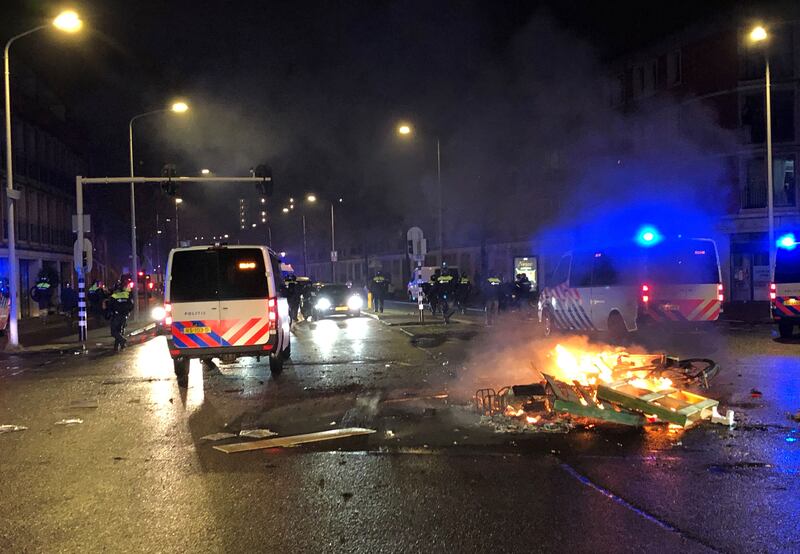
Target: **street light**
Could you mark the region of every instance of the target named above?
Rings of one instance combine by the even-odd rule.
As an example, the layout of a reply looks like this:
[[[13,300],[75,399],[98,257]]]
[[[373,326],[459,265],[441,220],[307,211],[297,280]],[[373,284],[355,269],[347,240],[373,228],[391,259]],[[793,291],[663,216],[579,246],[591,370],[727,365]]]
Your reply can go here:
[[[10,38],[7,42],[4,49],[4,74],[5,108],[7,208],[9,281],[10,304],[8,325],[9,329],[8,345],[13,348],[19,345],[18,329],[19,271],[16,250],[14,201],[19,198],[19,193],[13,190],[13,162],[11,112],[10,72],[10,47],[17,40],[49,27],[48,25],[40,25]],[[78,14],[73,11],[63,11],[52,22],[53,26],[58,30],[69,33],[74,33],[80,30],[82,23]]]
[[[764,50],[765,66],[765,102],[766,146],[767,186],[768,235],[769,257],[770,271],[774,271],[776,251],[774,224],[774,202],[773,179],[773,163],[771,117],[771,83],[769,57],[766,46]],[[765,28],[759,25],[753,28],[749,34],[750,43],[757,44],[767,41],[769,36]]]
[[[178,208],[181,203],[183,202],[182,198],[178,197],[175,200],[175,226],[176,244],[176,248],[180,247],[179,234]]]
[[[165,108],[153,110],[136,115],[129,120],[129,165],[131,178],[135,177],[134,166],[133,137],[133,122],[147,116],[158,114],[170,111],[177,113],[185,113],[189,108],[187,104],[181,100],[173,103],[169,108]],[[131,236],[132,268],[133,274],[137,274],[138,268],[138,257],[136,241],[136,220],[135,197],[135,187],[132,181],[130,187],[131,223]],[[138,292],[133,295],[134,305],[134,320],[138,318],[139,314]],[[176,241],[177,239],[177,216],[176,218]]]
[[[437,168],[438,200],[438,232],[439,266],[444,262],[443,253],[444,249],[443,238],[443,219],[442,196],[441,163],[440,141],[437,135],[436,140]],[[409,124],[403,123],[397,126],[397,134],[405,138],[412,136],[412,128]]]

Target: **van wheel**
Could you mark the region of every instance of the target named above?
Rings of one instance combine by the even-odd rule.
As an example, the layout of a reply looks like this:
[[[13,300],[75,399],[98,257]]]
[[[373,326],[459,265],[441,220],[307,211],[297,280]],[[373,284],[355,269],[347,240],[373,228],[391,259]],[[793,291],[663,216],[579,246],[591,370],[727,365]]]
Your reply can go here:
[[[628,331],[623,318],[618,312],[613,312],[608,319],[608,333],[612,340],[624,340],[628,335]]]
[[[274,355],[269,355],[269,363],[270,371],[273,376],[277,376],[281,373],[283,369],[284,359],[282,355],[278,354]]]
[[[188,385],[188,377],[190,364],[190,360],[187,358],[177,358],[173,360],[174,367],[174,371],[178,381],[179,386],[184,387]]]
[[[291,344],[290,342],[282,352],[281,354],[283,359],[286,360],[290,359],[291,355]]]
[[[782,322],[778,323],[779,338],[791,338],[793,334],[794,325],[790,323],[786,322]]]

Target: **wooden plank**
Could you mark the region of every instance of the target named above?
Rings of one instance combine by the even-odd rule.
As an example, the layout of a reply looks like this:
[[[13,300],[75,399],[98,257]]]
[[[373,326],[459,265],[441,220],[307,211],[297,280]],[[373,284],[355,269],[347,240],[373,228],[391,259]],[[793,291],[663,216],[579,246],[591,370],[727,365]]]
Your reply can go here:
[[[671,389],[666,389],[641,396],[639,398],[648,402],[659,399],[679,391],[677,389],[669,388]]]
[[[213,448],[222,452],[228,453],[232,453],[279,447],[290,447],[303,444],[363,435],[374,434],[376,430],[361,428],[344,428],[306,434],[260,440],[215,446]]]
[[[559,413],[567,413],[574,416],[590,418],[630,426],[641,426],[645,423],[645,419],[639,414],[625,411],[616,411],[609,404],[604,404],[604,409],[594,405],[584,406],[583,404],[571,402],[558,398],[554,402],[553,410]]]
[[[547,374],[542,374],[552,389],[556,397],[573,403],[580,403],[580,399],[572,388],[568,385]]]
[[[625,382],[615,382],[617,383],[599,385],[597,395],[599,399],[615,403],[626,409],[657,416],[661,420],[684,426],[704,418],[710,417],[712,407],[718,405],[718,402],[695,394],[682,391],[677,391],[650,401],[644,400],[650,393],[639,395],[634,392],[644,390],[632,387]]]

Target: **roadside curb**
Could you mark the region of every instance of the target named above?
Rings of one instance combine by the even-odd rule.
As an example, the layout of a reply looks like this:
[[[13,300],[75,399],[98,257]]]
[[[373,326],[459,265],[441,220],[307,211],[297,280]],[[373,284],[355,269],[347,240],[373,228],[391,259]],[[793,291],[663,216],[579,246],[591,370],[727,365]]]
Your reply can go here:
[[[10,349],[6,347],[1,354],[10,355],[15,355],[38,354],[52,352],[59,352],[71,350],[81,349],[83,345],[78,341],[72,341],[68,342],[62,342],[26,347],[21,345],[18,348]],[[137,327],[126,333],[126,336],[131,337],[137,336],[156,327],[156,322],[151,322],[146,324],[139,324]],[[93,339],[87,338],[86,342],[88,351],[88,344],[91,342],[95,344],[109,340],[111,338],[104,336]]]

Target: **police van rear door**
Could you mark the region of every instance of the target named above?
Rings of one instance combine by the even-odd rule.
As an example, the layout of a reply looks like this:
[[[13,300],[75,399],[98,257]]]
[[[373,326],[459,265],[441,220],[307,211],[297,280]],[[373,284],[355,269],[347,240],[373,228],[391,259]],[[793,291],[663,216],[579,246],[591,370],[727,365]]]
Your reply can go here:
[[[223,336],[228,346],[253,346],[266,344],[270,338],[270,328],[273,336],[277,327],[277,320],[270,322],[269,313],[277,314],[277,291],[270,291],[270,275],[265,251],[258,247],[229,247],[219,250],[220,288],[219,292],[221,316],[225,328]]]
[[[220,305],[218,293],[218,259],[216,251],[212,249],[189,249],[172,251],[168,272],[169,276],[167,299],[170,305],[172,321],[171,329],[174,345],[180,349],[193,349],[206,348],[219,345],[219,338],[216,333],[220,318]]]
[[[648,314],[657,322],[691,322],[714,321],[718,319],[722,304],[721,296],[723,293],[717,251],[714,241],[707,239],[680,239],[665,241],[648,249],[646,254],[647,262],[647,284],[649,291]]]
[[[599,250],[593,254],[591,315],[594,326],[599,330],[607,330],[610,316],[616,311],[623,319],[628,330],[635,330],[639,297],[636,283],[639,264],[638,253],[631,249],[617,248]]]

